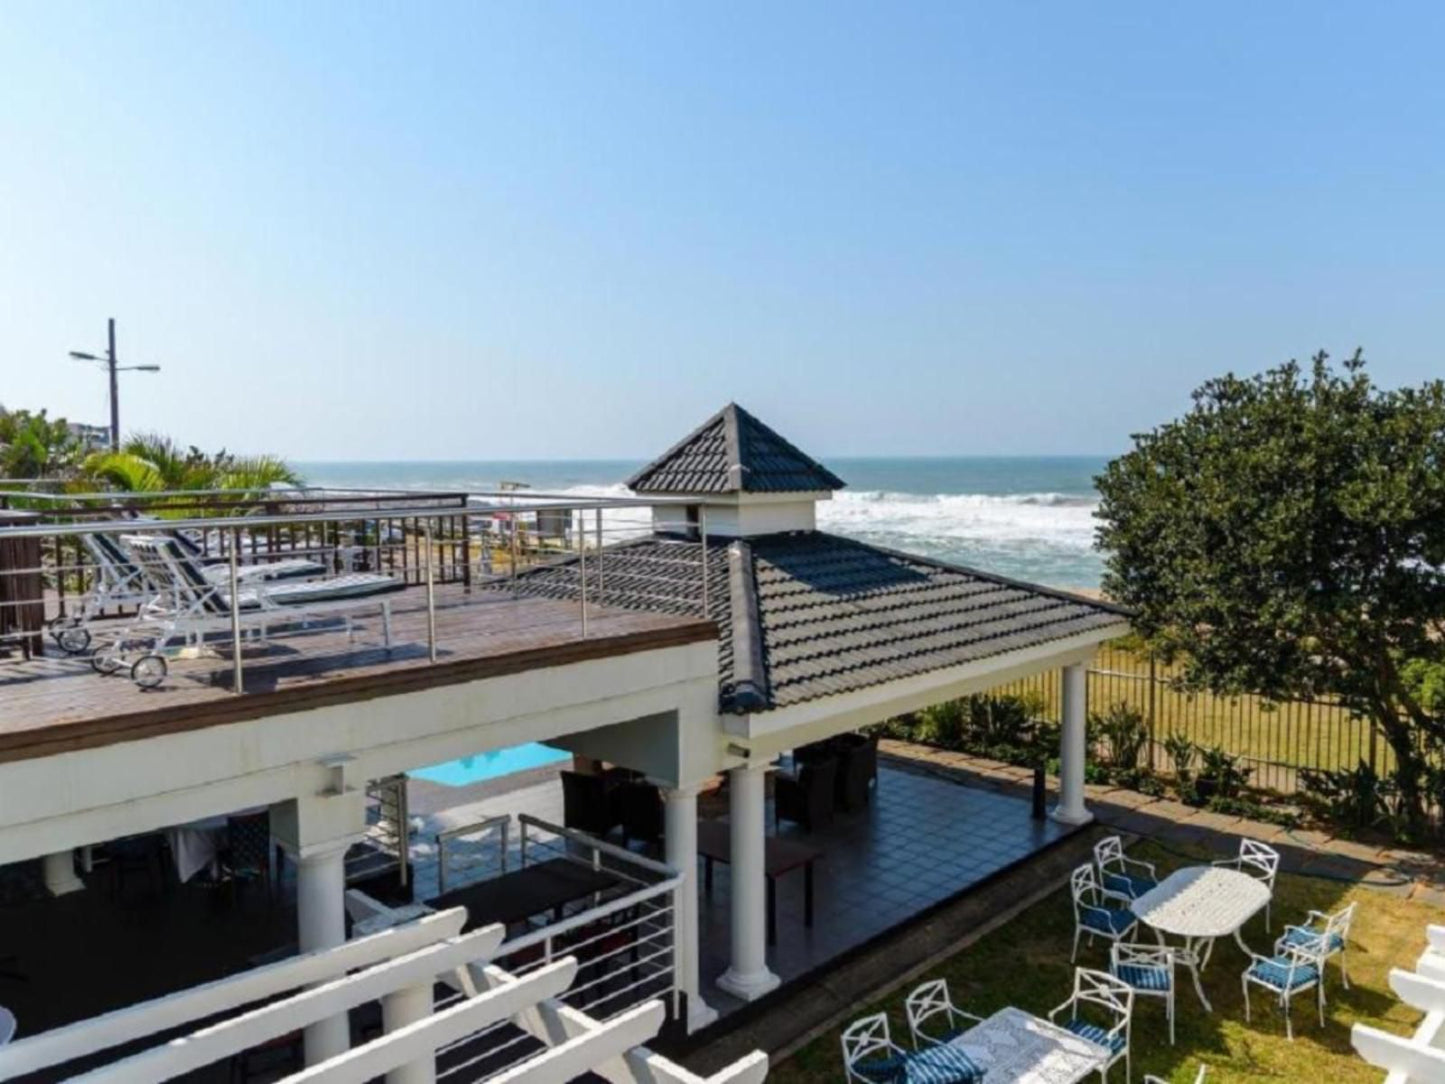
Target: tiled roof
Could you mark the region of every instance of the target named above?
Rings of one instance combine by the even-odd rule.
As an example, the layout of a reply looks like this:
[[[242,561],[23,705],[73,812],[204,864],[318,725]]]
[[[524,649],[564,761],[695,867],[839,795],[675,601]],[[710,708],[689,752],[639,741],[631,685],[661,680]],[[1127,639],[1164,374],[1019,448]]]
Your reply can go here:
[[[732,402],[654,462],[643,468],[627,482],[635,492],[689,494],[819,492],[842,488],[846,483],[742,408]]]
[[[794,532],[742,540],[709,542],[709,611],[718,624],[721,710],[742,713],[766,711],[1033,647],[1120,623],[1127,616],[1113,605],[881,548],[822,532]],[[654,537],[606,549],[602,562],[588,559],[588,597],[607,605],[647,609],[688,608],[701,599],[701,554],[698,543]],[[520,575],[519,591],[554,596],[576,596],[577,567],[563,563]],[[601,566],[601,594],[594,578]]]

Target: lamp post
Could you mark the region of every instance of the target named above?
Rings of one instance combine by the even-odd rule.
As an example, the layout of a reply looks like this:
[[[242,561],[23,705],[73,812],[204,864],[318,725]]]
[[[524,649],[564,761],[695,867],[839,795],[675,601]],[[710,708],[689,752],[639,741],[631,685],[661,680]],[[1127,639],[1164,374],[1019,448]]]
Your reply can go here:
[[[116,352],[115,318],[108,318],[108,346],[105,358],[93,354],[77,351],[70,351],[69,355],[72,359],[97,362],[107,369],[109,380],[110,430],[110,444],[112,452],[119,452],[120,434],[118,399],[118,372],[125,371],[158,372],[161,368],[157,365],[135,365],[125,366],[119,365]]]

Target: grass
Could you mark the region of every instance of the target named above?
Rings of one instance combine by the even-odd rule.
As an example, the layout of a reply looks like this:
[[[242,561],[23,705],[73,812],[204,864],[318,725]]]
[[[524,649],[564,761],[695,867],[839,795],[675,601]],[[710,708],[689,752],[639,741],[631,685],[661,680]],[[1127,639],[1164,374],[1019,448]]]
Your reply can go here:
[[[1359,901],[1349,952],[1350,990],[1343,990],[1335,962],[1328,967],[1326,1025],[1319,1028],[1312,993],[1298,997],[1294,1006],[1295,1042],[1286,1042],[1282,1014],[1263,990],[1251,996],[1253,1023],[1245,1025],[1240,980],[1246,959],[1231,939],[1220,940],[1202,980],[1215,1012],[1204,1013],[1185,971],[1177,974],[1177,1045],[1170,1047],[1162,1000],[1150,998],[1137,1001],[1133,1023],[1133,1081],[1149,1072],[1171,1082],[1193,1082],[1200,1061],[1210,1065],[1209,1082],[1317,1081],[1332,1084],[1378,1084],[1382,1073],[1354,1055],[1348,1036],[1354,1022],[1366,1022],[1401,1034],[1413,1030],[1420,1015],[1397,1001],[1388,989],[1386,975],[1391,966],[1411,967],[1423,948],[1426,923],[1445,921],[1445,910],[1356,885],[1281,874],[1274,899],[1274,935],[1286,922],[1303,920],[1306,909],[1335,910],[1351,900]],[[1071,945],[1074,921],[1067,890],[1061,890],[937,966],[916,982],[944,976],[958,1006],[984,1016],[1011,1004],[1042,1015],[1068,997],[1072,984]],[[842,1080],[838,1030],[816,1040],[773,1068],[768,1077],[773,1084]],[[902,988],[876,1004],[858,1004],[856,1017],[886,1009],[895,1041],[908,1045],[901,1003],[907,991]],[[1152,844],[1135,847],[1130,855],[1156,862],[1162,873],[1199,862]],[[1107,969],[1107,947],[1103,941],[1080,947],[1079,966]],[[1264,932],[1262,915],[1245,927],[1244,938],[1255,951],[1266,951],[1274,938]]]

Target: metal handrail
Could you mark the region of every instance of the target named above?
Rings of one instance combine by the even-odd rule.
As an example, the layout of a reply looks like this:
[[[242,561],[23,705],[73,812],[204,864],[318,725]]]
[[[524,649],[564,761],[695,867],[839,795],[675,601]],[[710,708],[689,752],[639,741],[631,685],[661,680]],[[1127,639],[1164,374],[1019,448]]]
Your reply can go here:
[[[143,533],[148,530],[249,530],[259,527],[372,519],[473,517],[492,512],[509,514],[556,510],[556,505],[529,503],[524,504],[449,508],[430,506],[385,508],[386,516],[368,516],[360,513],[381,510],[355,509],[239,517],[235,516],[156,520],[100,520],[55,524],[10,526],[0,527],[0,538],[38,538],[87,533]],[[566,506],[577,511],[618,507],[652,506],[664,502],[611,498],[575,498]],[[690,503],[682,499],[670,499],[668,503]]]

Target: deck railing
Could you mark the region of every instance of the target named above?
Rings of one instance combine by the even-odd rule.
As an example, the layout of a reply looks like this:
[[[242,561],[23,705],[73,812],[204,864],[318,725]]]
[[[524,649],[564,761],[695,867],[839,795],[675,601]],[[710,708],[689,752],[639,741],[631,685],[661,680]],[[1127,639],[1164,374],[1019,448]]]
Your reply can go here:
[[[511,596],[547,597],[575,607],[577,636],[586,637],[597,607],[616,606],[700,617],[709,611],[706,526],[702,521],[656,545],[636,545],[653,537],[655,507],[667,500],[544,494],[311,490],[253,492],[55,494],[0,490],[0,647],[32,654],[93,653],[118,639],[144,640],[169,613],[194,610],[173,636],[143,654],[229,654],[232,689],[244,689],[245,648],[254,636],[288,626],[283,608],[259,621],[255,612],[280,593],[276,576],[283,572],[317,581],[323,595],[330,580],[376,586],[378,576],[416,591],[375,597],[379,611],[389,599],[405,598],[414,612],[425,608],[425,644],[432,662],[439,656],[438,608]],[[180,547],[188,583],[179,586],[134,550],[136,538],[168,539]]]

